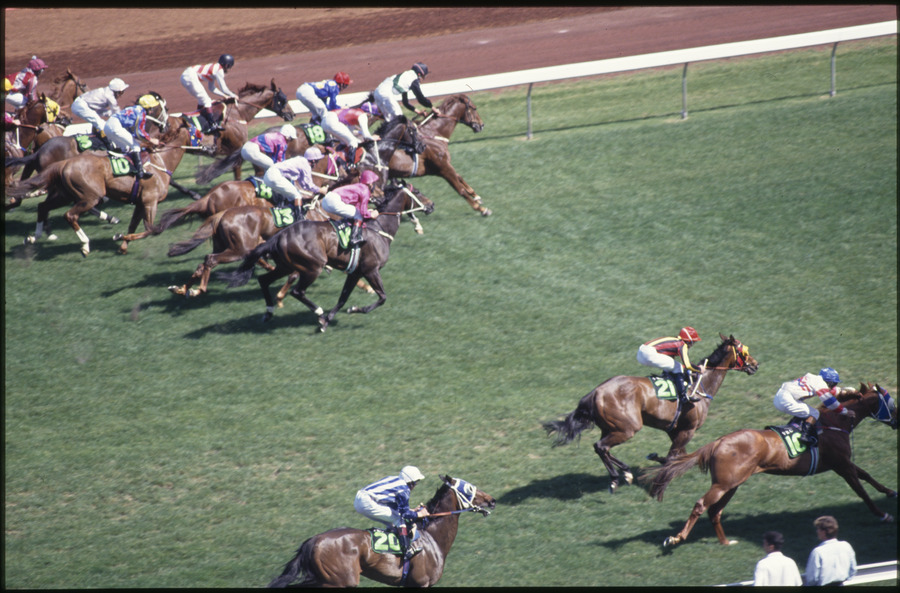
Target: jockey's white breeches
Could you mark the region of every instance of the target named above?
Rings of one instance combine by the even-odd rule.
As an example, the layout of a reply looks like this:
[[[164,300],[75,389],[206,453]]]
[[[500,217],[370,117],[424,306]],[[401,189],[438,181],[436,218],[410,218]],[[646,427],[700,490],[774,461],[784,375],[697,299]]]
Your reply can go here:
[[[105,121],[98,113],[88,106],[88,105],[81,97],[77,97],[70,107],[73,114],[91,123],[94,129],[101,131],[104,129]]]
[[[354,507],[356,511],[366,517],[384,524],[399,527],[405,523],[397,512],[389,507],[377,503],[364,489],[357,492],[354,502]]]
[[[200,80],[196,72],[192,68],[188,68],[182,73],[180,81],[184,87],[198,102],[198,107],[209,108],[212,102],[204,86]]]
[[[348,146],[355,150],[360,142],[354,135],[348,126],[340,121],[336,113],[327,110],[321,120],[321,124],[323,129],[337,138],[346,146]]]
[[[385,121],[390,121],[402,115],[402,109],[397,97],[393,92],[391,85],[382,83],[374,90],[373,97]]]
[[[115,117],[111,117],[105,124],[102,129],[107,138],[111,141],[114,146],[120,150],[126,152],[136,152],[140,150],[141,145],[131,133],[121,125],[119,119]]]
[[[346,203],[341,199],[340,195],[334,192],[327,192],[321,202],[322,209],[330,213],[335,214],[343,218],[354,218],[360,220],[363,218],[354,206]]]
[[[683,365],[671,357],[660,353],[653,347],[642,343],[637,353],[637,358],[638,362],[644,365],[658,368],[662,370],[676,373],[683,373],[684,369]]]
[[[264,183],[270,187],[280,196],[286,199],[292,203],[298,203],[303,197],[293,183],[283,176],[279,170],[270,168],[265,173],[263,177]]]
[[[22,108],[27,102],[26,98],[24,94],[20,92],[11,92],[5,96],[5,102],[8,103],[17,109]]]
[[[804,418],[811,416],[818,420],[820,415],[818,410],[802,402],[796,400],[792,394],[787,389],[779,389],[773,400],[774,407],[778,410],[789,415]]]
[[[296,95],[298,99],[309,111],[311,116],[322,119],[327,111],[326,106],[322,100],[316,95],[314,87],[308,83],[304,83],[297,88]]]
[[[270,167],[274,165],[274,160],[262,151],[259,145],[251,141],[249,141],[244,143],[241,149],[241,157],[245,160],[262,169],[265,171]]]

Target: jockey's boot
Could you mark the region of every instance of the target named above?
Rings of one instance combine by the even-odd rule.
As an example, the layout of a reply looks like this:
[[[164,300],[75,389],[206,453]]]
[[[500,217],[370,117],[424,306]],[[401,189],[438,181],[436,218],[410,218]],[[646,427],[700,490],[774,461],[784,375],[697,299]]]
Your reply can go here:
[[[209,109],[210,108],[203,108],[199,111],[201,116],[204,120],[206,122],[207,132],[212,133],[218,132],[223,129]]]
[[[406,526],[397,528],[398,535],[398,539],[403,555],[403,560],[409,560],[422,550],[421,548],[413,546],[412,547]]]
[[[684,373],[677,373],[673,372],[671,375],[673,383],[675,387],[677,398],[682,405],[686,406],[691,403],[686,393],[685,377]]]
[[[361,220],[354,219],[352,225],[352,230],[350,240],[350,246],[353,247],[358,246],[366,241],[363,237],[363,221]]]
[[[351,159],[353,164],[358,164],[363,158],[366,154],[366,150],[360,146],[358,146],[355,148],[351,146],[349,149]]]
[[[816,428],[817,421],[813,416],[810,416],[801,420],[800,425],[801,435],[799,439],[802,442],[806,443],[810,446],[816,446],[818,441]]]
[[[141,157],[140,151],[132,151],[130,155],[133,167],[133,174],[140,179],[147,179],[152,177],[152,173],[144,170],[142,162]]]

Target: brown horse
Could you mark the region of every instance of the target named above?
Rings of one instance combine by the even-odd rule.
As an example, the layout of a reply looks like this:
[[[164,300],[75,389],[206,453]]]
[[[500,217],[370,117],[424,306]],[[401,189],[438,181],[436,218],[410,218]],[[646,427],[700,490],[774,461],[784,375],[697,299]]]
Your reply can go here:
[[[39,132],[49,124],[47,98],[42,92],[39,97],[28,102],[16,112],[16,118],[22,123],[6,133],[6,141],[26,152],[31,146]]]
[[[293,558],[286,565],[282,573],[268,584],[268,588],[281,588],[290,586],[355,587],[359,585],[361,575],[374,581],[395,586],[428,587],[435,585],[442,576],[448,555],[458,530],[459,515],[463,512],[479,512],[486,517],[496,506],[495,499],[464,480],[440,475],[443,484],[425,506],[430,516],[416,521],[422,523],[417,541],[423,550],[411,559],[407,577],[403,579],[403,563],[400,557],[389,552],[376,552],[373,543],[374,535],[372,531],[345,527],[333,529],[314,536],[303,542]],[[292,586],[302,572],[303,580]]]
[[[870,384],[861,384],[859,392],[852,392],[839,398],[843,400],[854,398],[845,407],[853,412],[853,416],[822,410],[820,418],[821,429],[817,447],[808,449],[797,457],[791,458],[781,436],[773,430],[744,429],[725,435],[702,447],[692,454],[676,458],[658,470],[652,482],[650,494],[661,501],[666,488],[671,481],[699,464],[701,471],[710,473],[712,486],[694,506],[687,522],[678,534],[665,538],[664,547],[673,546],[684,541],[703,512],[707,510],[719,541],[724,545],[735,543],[726,538],[721,523],[722,512],[741,484],[757,473],[801,476],[833,471],[842,477],[875,515],[885,522],[890,522],[894,519],[876,506],[860,483],[860,479],[870,483],[877,491],[895,498],[897,493],[874,480],[870,474],[852,463],[851,431],[866,418],[871,417],[897,430],[897,404],[883,388]]]
[[[60,106],[60,114],[66,116],[70,121],[72,117],[71,106],[75,99],[82,94],[87,91],[87,86],[83,81],[68,68],[65,73],[57,77],[53,82],[56,86],[49,96]]]
[[[119,248],[119,254],[127,253],[128,242],[149,236],[156,213],[157,204],[165,199],[172,172],[177,168],[193,136],[192,126],[178,118],[171,117],[166,120],[168,129],[160,138],[160,145],[150,154],[146,169],[154,174],[136,185],[134,175],[115,176],[109,158],[90,152],[53,164],[36,177],[11,187],[7,193],[14,198],[20,198],[38,187],[48,187],[48,197],[38,206],[38,220],[35,238],[40,238],[51,210],[75,202],[74,206],[64,216],[82,242],[81,252],[86,257],[90,252],[89,239],[78,223],[80,215],[96,206],[104,196],[127,203],[134,203],[135,207],[128,229],[128,235],[117,234],[114,239],[123,241]],[[142,233],[133,234],[142,219],[147,230]]]
[[[753,375],[758,368],[758,362],[750,356],[749,349],[732,336],[727,338],[720,333],[722,341],[710,356],[701,361],[702,372],[696,383],[696,393],[702,399],[681,411],[677,401],[658,398],[652,381],[646,377],[616,376],[608,379],[582,398],[577,407],[562,420],[544,422],[543,426],[548,433],[558,432],[554,446],[564,445],[579,437],[581,432],[595,425],[601,429],[601,439],[594,443],[594,448],[610,475],[610,492],[614,493],[623,480],[630,485],[634,479],[629,466],[611,454],[611,448],[629,440],[645,425],[666,431],[672,443],[665,459],[652,452],[647,458],[661,463],[684,452],[687,444],[705,421],[710,405],[728,370],[737,370]]]
[[[473,208],[484,216],[489,216],[492,212],[482,204],[482,199],[472,187],[468,185],[452,166],[448,145],[450,137],[459,122],[466,125],[476,133],[481,131],[484,125],[473,102],[463,93],[446,98],[439,107],[442,116],[430,115],[418,128],[417,132],[420,140],[425,142],[425,150],[420,154],[412,156],[404,150],[390,149],[386,155],[379,147],[377,155],[371,154],[366,156],[360,164],[360,168],[367,168],[377,171],[387,167],[389,177],[397,177],[408,178],[427,175],[437,175],[443,177]],[[378,130],[383,138],[390,134]]]
[[[224,129],[216,134],[215,146],[217,155],[231,155],[234,151],[238,151],[248,139],[248,124],[262,109],[268,109],[286,121],[294,120],[294,114],[290,107],[286,96],[272,79],[269,87],[247,83],[238,93],[239,98],[233,106],[228,106],[228,101],[216,102],[212,108],[214,115],[222,118]],[[238,160],[233,167],[234,179],[240,181],[242,160]]]
[[[379,271],[386,263],[390,254],[390,244],[399,229],[401,214],[414,206],[413,194],[400,186],[386,186],[384,190],[384,200],[376,206],[381,215],[376,219],[368,221],[363,233],[366,240],[359,249],[357,265],[350,272],[351,257],[357,250],[339,250],[338,239],[330,222],[300,221],[288,227],[247,254],[238,270],[230,274],[221,274],[231,287],[240,286],[247,283],[252,275],[255,264],[264,257],[275,262],[276,269],[259,277],[258,281],[267,306],[263,321],[271,320],[276,305],[268,288],[273,282],[293,272],[299,272],[297,284],[289,293],[303,303],[318,316],[319,331],[324,331],[347,300],[360,278],[365,278],[376,292],[379,300],[365,307],[351,307],[347,313],[367,313],[380,306],[387,300]],[[338,304],[326,314],[321,308],[306,297],[306,291],[327,266],[348,271]],[[425,204],[427,214],[433,210],[434,203],[420,195],[419,199]]]

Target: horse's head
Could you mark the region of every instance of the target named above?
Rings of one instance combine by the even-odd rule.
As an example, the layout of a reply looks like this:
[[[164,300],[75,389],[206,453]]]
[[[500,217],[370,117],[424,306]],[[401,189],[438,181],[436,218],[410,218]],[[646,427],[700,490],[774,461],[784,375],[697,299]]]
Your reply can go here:
[[[149,91],[140,95],[135,102],[143,107],[147,114],[147,119],[156,125],[159,129],[161,134],[165,134],[169,129],[169,118],[165,99],[158,93],[154,91]],[[147,97],[151,97],[156,100],[156,105],[149,106],[153,102]]]
[[[442,113],[449,117],[455,118],[458,122],[466,125],[477,133],[483,130],[484,124],[480,117],[474,104],[465,94],[459,94],[448,99],[440,108]]]
[[[758,370],[759,364],[749,353],[749,348],[736,339],[732,335],[727,337],[720,333],[721,342],[713,353],[707,358],[707,364],[709,368],[723,368],[727,370],[738,370],[746,373],[751,376]]]
[[[448,476],[439,476],[444,484],[436,496],[442,495],[442,490],[445,497],[449,492],[453,494],[452,502],[454,502],[455,510],[460,511],[469,511],[480,512],[485,517],[489,515],[496,505],[496,501],[493,497],[478,489],[472,484],[460,479]]]
[[[286,121],[291,121],[294,119],[295,115],[290,107],[286,96],[282,89],[277,87],[273,79],[271,82],[271,90],[273,94],[269,107],[270,110]]]
[[[394,195],[399,195],[402,199],[399,205],[400,210],[404,213],[411,213],[422,211],[427,215],[434,211],[434,202],[425,196],[417,189],[403,179],[392,179],[384,188],[385,202],[389,201]]]
[[[888,425],[893,429],[896,430],[898,426],[898,412],[896,402],[887,391],[877,384],[861,384],[860,392],[861,402],[870,402],[868,408],[872,410],[868,413],[872,418]]]

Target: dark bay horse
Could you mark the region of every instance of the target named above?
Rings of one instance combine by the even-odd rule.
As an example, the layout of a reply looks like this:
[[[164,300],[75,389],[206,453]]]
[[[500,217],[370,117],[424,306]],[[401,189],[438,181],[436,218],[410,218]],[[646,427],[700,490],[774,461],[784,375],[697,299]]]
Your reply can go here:
[[[425,142],[425,151],[413,157],[404,150],[393,150],[386,156],[380,149],[377,155],[367,155],[360,164],[360,168],[369,168],[378,172],[383,167],[388,167],[388,176],[406,178],[428,175],[442,176],[473,208],[484,216],[489,216],[492,212],[482,204],[482,199],[472,187],[468,185],[452,166],[449,150],[449,139],[459,122],[467,126],[477,133],[481,131],[484,125],[474,104],[465,94],[456,94],[445,99],[439,107],[442,116],[430,115],[417,129],[419,139]]]
[[[361,576],[382,583],[395,586],[428,587],[435,585],[442,576],[448,555],[458,530],[459,516],[462,512],[479,512],[486,517],[496,505],[495,499],[464,480],[440,475],[443,484],[425,506],[431,516],[418,520],[421,524],[418,541],[423,550],[412,558],[406,581],[402,580],[402,559],[396,555],[376,552],[373,548],[373,535],[370,531],[345,527],[333,529],[314,536],[303,542],[293,558],[286,565],[282,573],[268,584],[268,588],[299,587],[357,587]],[[303,579],[298,583],[292,584],[302,574]]]
[[[666,431],[672,443],[665,459],[651,453],[647,458],[664,464],[667,460],[685,452],[685,447],[705,421],[710,405],[728,370],[737,370],[753,375],[758,368],[758,362],[750,356],[749,349],[732,336],[727,338],[720,333],[722,341],[710,356],[702,360],[699,366],[705,369],[698,378],[696,394],[702,398],[681,412],[675,425],[671,426],[677,411],[677,401],[658,398],[652,381],[646,377],[616,376],[608,379],[582,398],[577,407],[562,420],[544,422],[543,426],[548,433],[558,432],[554,446],[564,445],[579,437],[581,432],[596,425],[601,429],[601,439],[594,443],[594,448],[610,475],[610,493],[624,482],[631,484],[634,479],[629,466],[611,454],[611,448],[629,440],[645,425]]]
[[[684,541],[703,512],[707,510],[720,544],[727,545],[732,543],[725,537],[721,522],[722,512],[741,484],[757,473],[800,476],[833,471],[842,477],[873,513],[883,522],[893,522],[892,516],[878,508],[867,494],[859,480],[864,480],[880,492],[890,497],[897,497],[897,492],[875,481],[869,473],[855,465],[852,460],[851,433],[864,419],[871,417],[897,430],[897,404],[881,386],[862,383],[859,391],[842,396],[846,408],[853,411],[853,417],[823,409],[820,418],[822,429],[818,438],[818,447],[807,450],[795,458],[791,458],[781,437],[773,430],[744,429],[725,435],[702,447],[692,454],[675,458],[658,470],[653,479],[650,494],[661,501],[666,488],[671,481],[698,465],[703,472],[709,472],[713,486],[695,504],[687,522],[678,534],[665,538],[664,547],[673,546]]]
[[[150,155],[145,168],[154,175],[138,183],[136,196],[131,196],[136,182],[133,175],[115,176],[108,157],[89,152],[51,165],[37,176],[8,189],[7,193],[13,198],[21,198],[38,187],[46,187],[49,195],[38,207],[38,224],[35,236],[39,236],[44,231],[50,210],[75,202],[74,206],[66,213],[65,218],[82,242],[81,252],[85,257],[90,253],[89,239],[78,223],[80,215],[96,206],[104,197],[135,205],[127,234],[114,236],[115,240],[123,240],[118,252],[122,254],[127,253],[128,242],[149,236],[156,213],[157,204],[166,198],[171,175],[177,167],[189,146],[194,133],[193,126],[179,118],[169,117],[166,121],[167,130],[160,138],[160,144]],[[142,219],[147,230],[142,233],[133,233]]]
[[[269,87],[247,83],[238,93],[239,98],[232,107],[225,102],[216,102],[211,109],[217,117],[221,115],[224,129],[218,133],[215,141],[216,155],[230,155],[241,148],[248,139],[248,125],[261,110],[268,109],[286,121],[292,121],[295,116],[288,103],[287,97],[272,78]],[[237,160],[233,168],[234,180],[240,180],[242,160]]]
[[[389,185],[384,188],[384,198],[376,207],[381,214],[377,219],[368,221],[363,235],[366,239],[359,251],[358,265],[348,273],[337,304],[328,313],[306,297],[306,291],[327,266],[346,271],[351,263],[352,250],[340,250],[337,236],[330,222],[318,221],[300,221],[286,228],[247,254],[238,270],[230,274],[220,274],[230,287],[240,286],[247,283],[252,275],[255,264],[263,257],[275,262],[276,269],[259,277],[258,281],[266,303],[266,312],[262,321],[269,321],[274,313],[275,303],[269,289],[271,283],[294,272],[299,274],[297,283],[290,293],[318,316],[319,331],[324,331],[347,300],[360,279],[365,278],[376,292],[378,300],[364,307],[351,307],[347,313],[367,313],[384,304],[386,298],[380,272],[390,256],[390,245],[399,229],[401,215],[415,205],[413,194],[402,187]],[[425,204],[426,214],[433,210],[433,202],[420,195],[419,199]]]

